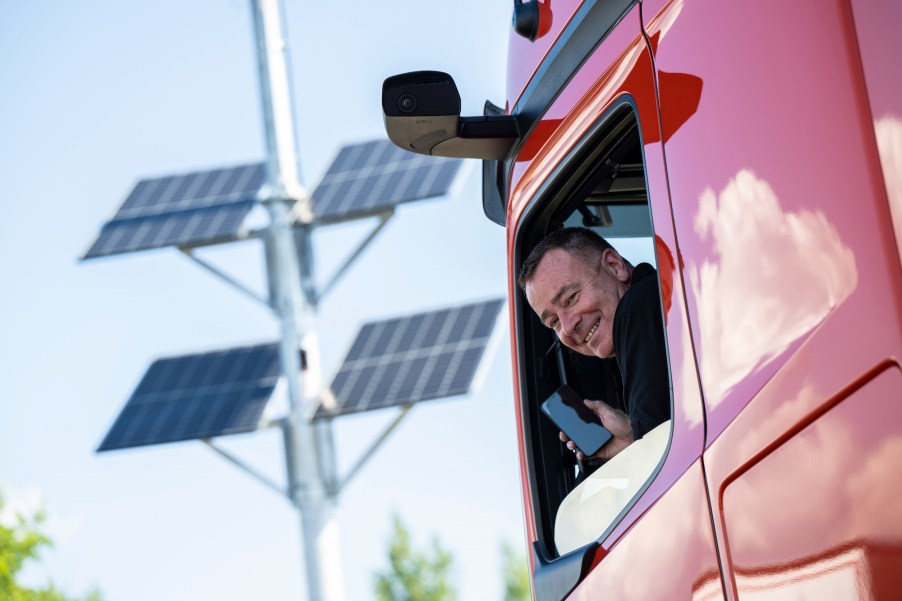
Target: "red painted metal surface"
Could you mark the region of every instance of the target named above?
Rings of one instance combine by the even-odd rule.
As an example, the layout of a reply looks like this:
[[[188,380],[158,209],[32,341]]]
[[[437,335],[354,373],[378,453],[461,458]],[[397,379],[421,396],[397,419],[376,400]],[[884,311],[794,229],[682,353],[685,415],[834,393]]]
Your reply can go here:
[[[671,275],[667,329],[675,403],[673,438],[664,467],[637,503],[601,545],[594,569],[572,598],[717,599],[797,598],[826,582],[827,598],[897,599],[902,593],[902,488],[902,380],[897,362],[902,353],[902,85],[895,54],[885,49],[902,20],[899,3],[864,0],[725,2],[714,0],[646,0],[627,15],[567,85],[525,143],[511,172],[508,219],[511,296],[519,294],[514,283],[514,238],[525,209],[571,147],[615,100],[628,93],[635,101],[642,129],[648,187],[662,276]],[[513,106],[560,27],[559,20],[532,47],[512,37],[507,105]],[[526,471],[522,474],[528,539],[536,538]],[[569,18],[579,3],[547,1],[553,13]],[[652,579],[675,583],[679,589],[654,590]],[[514,339],[514,389],[519,390],[516,344]],[[837,597],[840,586],[850,586],[848,596]]]
[[[713,441],[774,374],[830,320],[843,320],[840,338],[831,342],[852,356],[825,364],[831,375],[845,382],[898,349],[898,321],[860,320],[861,314],[898,314],[898,265],[886,255],[893,242],[872,141],[871,129],[849,15],[843,2],[801,3],[670,2],[663,17],[650,21],[648,34],[655,41],[658,72],[691,73],[704,83],[698,111],[664,144],[679,247],[683,257],[688,304],[705,400],[708,442]],[[667,124],[672,103],[680,104],[661,87],[662,121]]]
[[[706,457],[709,479],[719,481],[715,515],[728,554],[730,570],[725,571],[729,590],[739,598],[754,591],[774,600],[806,598],[867,599],[898,599],[902,558],[902,482],[897,473],[902,456],[899,395],[902,390],[902,374],[896,364],[887,361],[838,392],[823,389],[815,378],[790,373],[776,377],[754,401],[759,405],[804,407],[805,418],[799,422],[785,418],[794,412],[776,410],[764,419],[765,427],[751,428],[744,414],[713,446]],[[893,570],[877,573],[871,568],[874,563]]]
[[[619,601],[645,601],[657,599],[682,599],[703,598],[707,601],[722,599],[719,572],[701,466],[697,461],[660,501],[647,512],[623,541],[611,550],[568,598],[574,601],[595,601],[599,599],[615,599]]]

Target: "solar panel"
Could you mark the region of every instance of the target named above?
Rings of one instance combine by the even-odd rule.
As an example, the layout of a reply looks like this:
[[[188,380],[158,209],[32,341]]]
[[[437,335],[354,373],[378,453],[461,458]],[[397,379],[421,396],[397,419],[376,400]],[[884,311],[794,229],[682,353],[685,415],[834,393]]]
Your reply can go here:
[[[114,217],[102,227],[100,235],[85,255],[85,259],[166,246],[182,246],[223,241],[235,238],[248,214],[255,204],[257,195],[265,180],[264,164],[259,163],[240,166],[144,180],[139,181]]]
[[[314,418],[319,419],[462,394],[469,390],[495,325],[503,300],[498,299],[479,303],[366,324],[359,333],[343,362]]]
[[[254,430],[279,378],[279,345],[275,343],[156,360],[147,371],[99,447],[98,452],[125,448],[212,437]]]
[[[401,150],[388,140],[378,140],[343,147],[312,195],[314,219],[318,221],[328,221],[343,218],[360,217],[393,207],[400,203],[447,194],[463,163],[462,159],[426,156]]]

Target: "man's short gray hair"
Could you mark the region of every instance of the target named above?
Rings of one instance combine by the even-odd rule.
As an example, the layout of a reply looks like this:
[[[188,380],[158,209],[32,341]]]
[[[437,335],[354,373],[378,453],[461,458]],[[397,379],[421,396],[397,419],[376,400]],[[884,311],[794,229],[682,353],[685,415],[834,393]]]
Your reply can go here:
[[[520,270],[518,277],[518,284],[523,291],[534,275],[539,264],[549,251],[556,249],[564,250],[578,257],[593,268],[598,269],[598,262],[602,253],[608,249],[613,249],[612,245],[594,231],[584,227],[572,227],[556,230],[548,234],[530,253]]]

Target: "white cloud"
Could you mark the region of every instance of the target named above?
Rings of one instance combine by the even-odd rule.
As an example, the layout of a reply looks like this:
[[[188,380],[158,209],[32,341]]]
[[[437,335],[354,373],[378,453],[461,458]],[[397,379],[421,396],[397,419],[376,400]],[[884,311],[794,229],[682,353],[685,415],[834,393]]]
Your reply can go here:
[[[709,188],[702,193],[694,225],[701,239],[711,238],[717,258],[689,267],[690,284],[698,303],[698,316],[701,333],[701,373],[707,400],[716,406],[731,388],[759,366],[765,364],[818,324],[851,293],[857,283],[857,271],[852,251],[840,240],[836,230],[821,211],[784,212],[775,193],[768,183],[748,170],[740,170],[719,195]]]

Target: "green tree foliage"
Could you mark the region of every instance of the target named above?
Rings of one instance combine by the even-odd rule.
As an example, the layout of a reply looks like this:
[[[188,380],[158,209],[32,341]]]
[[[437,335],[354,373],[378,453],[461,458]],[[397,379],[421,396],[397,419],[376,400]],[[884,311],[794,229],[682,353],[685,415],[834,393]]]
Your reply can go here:
[[[502,554],[502,567],[504,586],[504,601],[531,601],[529,577],[526,558],[515,550],[509,543],[504,543],[501,548]]]
[[[395,515],[392,538],[389,544],[389,568],[375,577],[376,601],[454,601],[457,593],[449,583],[449,577],[452,564],[452,556],[440,546],[437,540],[433,539],[430,552],[421,552],[412,548],[409,532],[399,518]]]
[[[51,540],[38,529],[44,520],[44,514],[39,512],[33,516],[25,517],[17,514],[12,525],[0,524],[0,601],[77,601],[72,597],[66,596],[51,583],[46,588],[34,589],[19,584],[16,579],[26,561],[39,559],[39,553],[42,548],[51,545]],[[102,601],[98,592],[91,592],[84,601]],[[0,493],[0,514],[6,504]]]

